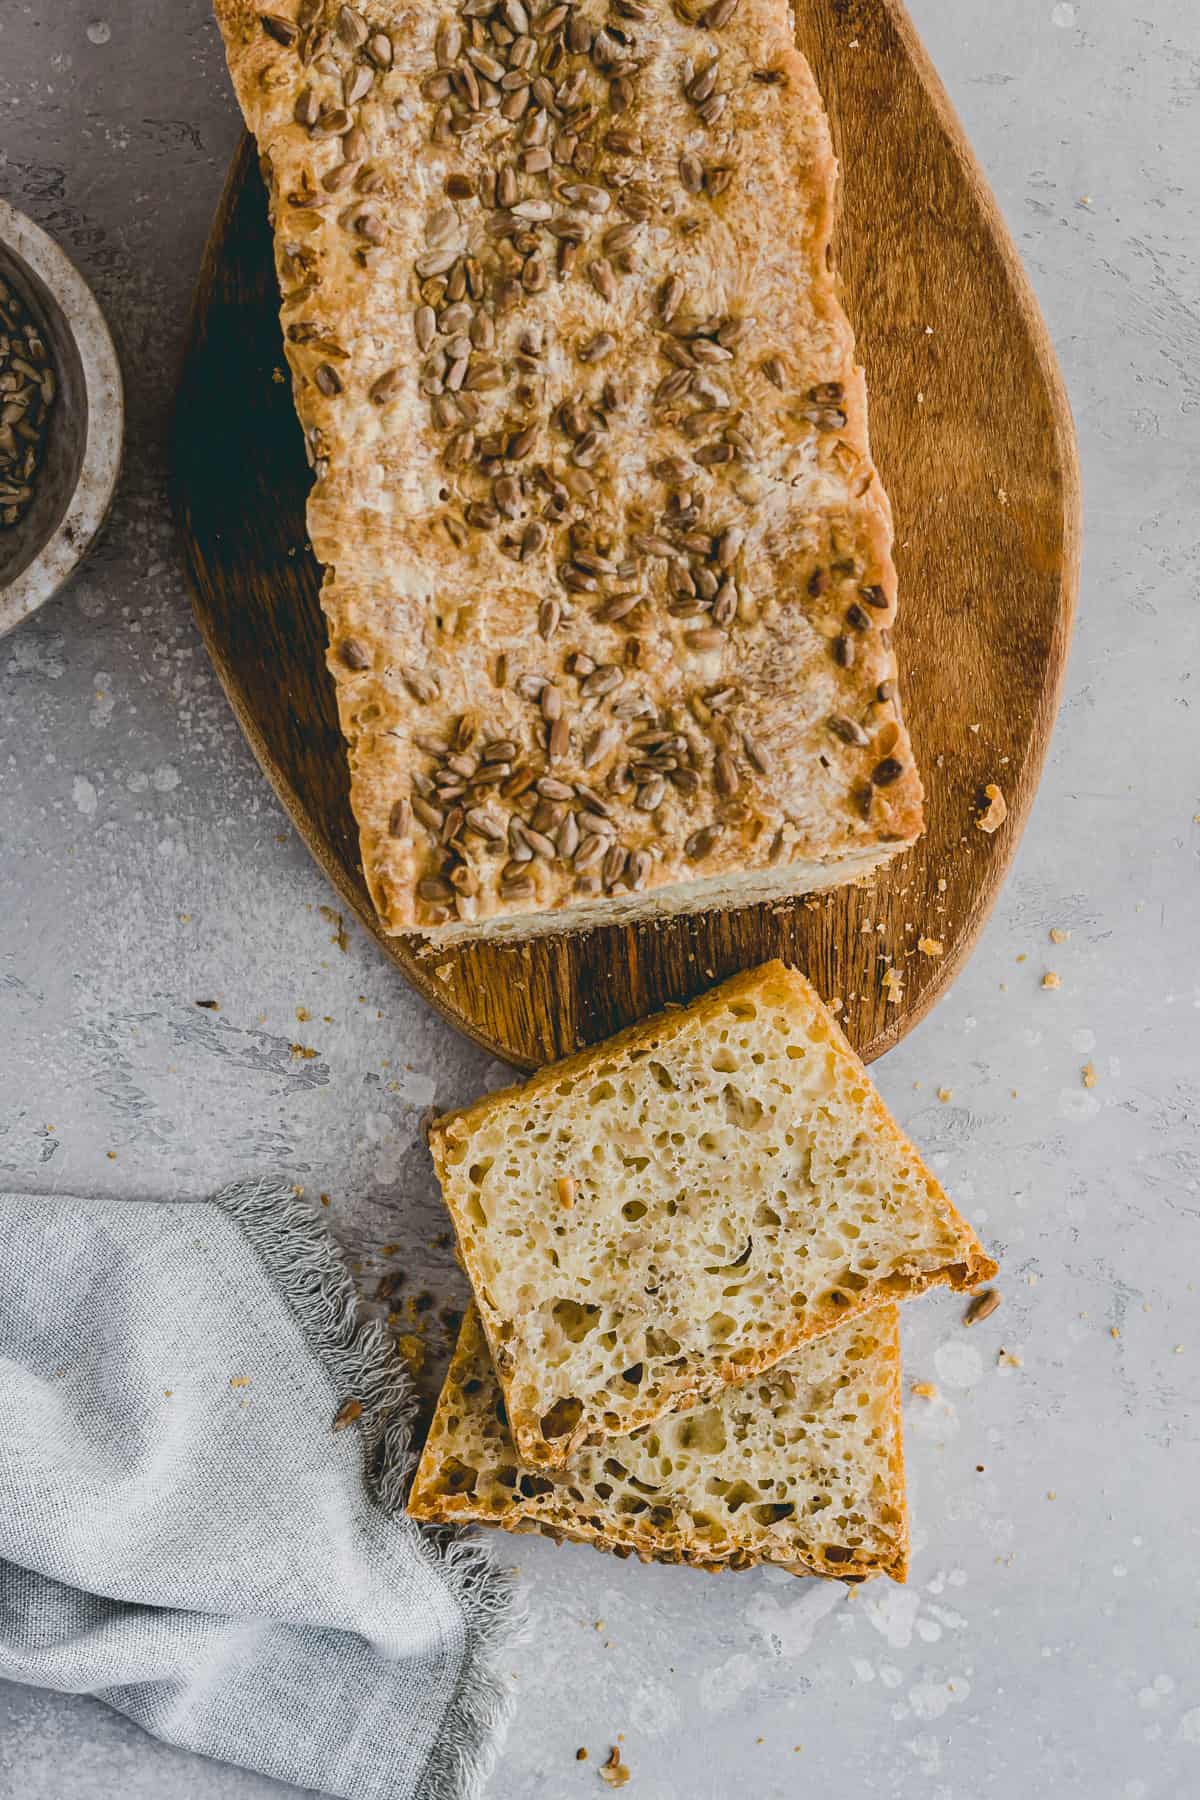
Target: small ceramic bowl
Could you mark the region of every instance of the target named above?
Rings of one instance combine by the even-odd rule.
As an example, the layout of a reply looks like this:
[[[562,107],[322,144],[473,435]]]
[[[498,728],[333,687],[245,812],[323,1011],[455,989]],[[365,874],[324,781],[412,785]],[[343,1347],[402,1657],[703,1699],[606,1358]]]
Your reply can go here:
[[[14,526],[0,526],[0,635],[9,630],[55,594],[79,564],[103,524],[110,505],[120,465],[124,418],[123,386],[118,359],[107,325],[87,284],[56,244],[33,222],[0,199],[0,274],[42,329],[58,382],[31,505]]]

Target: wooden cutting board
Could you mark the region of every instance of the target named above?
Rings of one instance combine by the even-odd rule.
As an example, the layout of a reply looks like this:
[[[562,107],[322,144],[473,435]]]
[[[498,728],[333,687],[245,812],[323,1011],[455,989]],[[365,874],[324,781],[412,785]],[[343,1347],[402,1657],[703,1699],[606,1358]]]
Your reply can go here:
[[[265,198],[249,139],[235,156],[201,268],[176,414],[174,501],[201,631],[235,712],[269,780],[334,887],[425,999],[470,1036],[516,1065],[535,1066],[755,962],[779,955],[805,969],[827,999],[839,999],[848,1036],[868,1061],[896,1042],[950,985],[995,898],[1035,792],[1056,707],[1079,571],[1079,485],[1070,413],[1043,323],[1013,247],[948,101],[899,0],[797,0],[797,42],[812,64],[830,113],[843,172],[836,254],[869,383],[875,456],[896,511],[901,598],[898,638],[906,712],[929,794],[927,835],[866,889],[673,921],[598,929],[557,939],[436,951],[379,933],[362,878],[319,603],[319,570],[305,541],[304,508],[309,478],[283,363]],[[992,836],[975,827],[981,789],[994,781],[1007,799],[1008,821]]]

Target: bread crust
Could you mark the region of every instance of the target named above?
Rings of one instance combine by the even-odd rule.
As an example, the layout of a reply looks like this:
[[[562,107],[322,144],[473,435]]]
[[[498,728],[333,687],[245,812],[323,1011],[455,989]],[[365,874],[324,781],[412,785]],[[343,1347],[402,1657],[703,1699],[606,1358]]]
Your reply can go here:
[[[570,134],[596,151],[586,181],[569,165],[527,171],[532,127],[486,107],[447,142],[430,141],[438,109],[439,31],[473,29],[452,0],[378,0],[354,9],[367,39],[344,42],[335,5],[214,0],[238,97],[259,146],[274,216],[285,350],[315,478],[307,514],[312,545],[326,572],[322,594],[366,880],[384,930],[450,938],[549,930],[752,899],[858,878],[919,835],[923,795],[897,700],[891,510],[869,454],[865,382],[827,258],[837,169],[812,72],[793,44],[785,0],[742,0],[721,31],[689,24],[664,0],[624,30],[615,61],[565,54],[550,85],[579,77],[593,120],[557,103],[546,143]],[[522,231],[492,233],[501,209],[464,195],[503,166],[514,168]],[[460,405],[428,363],[464,338],[473,331],[461,394],[478,418],[437,422]],[[556,255],[551,225],[581,233],[571,269],[536,286],[525,267]],[[721,116],[706,124],[684,85],[715,56]],[[562,420],[577,401],[598,437],[594,455]],[[436,325],[455,304],[467,309],[422,351],[429,305]],[[423,276],[444,240],[462,254],[448,271]],[[467,257],[473,274],[463,302],[444,293]],[[574,12],[598,29],[605,10],[582,0]],[[686,394],[658,397],[672,372],[687,378]],[[699,194],[683,184],[685,158],[703,171]],[[663,297],[674,280],[684,291],[672,318]],[[588,820],[605,849],[589,862]],[[621,112],[611,111],[615,81],[629,90]]]
[[[802,1344],[889,1301],[913,1298],[937,1284],[967,1290],[996,1275],[997,1268],[885,1106],[859,1058],[807,979],[797,970],[775,961],[736,975],[684,1007],[671,1008],[625,1029],[607,1042],[546,1067],[531,1078],[436,1119],[428,1132],[431,1154],[458,1239],[460,1259],[474,1289],[483,1325],[508,1406],[511,1429],[523,1461],[561,1468],[594,1428],[583,1418],[578,1427],[554,1442],[547,1442],[538,1420],[523,1411],[514,1394],[513,1361],[503,1319],[489,1303],[487,1279],[461,1207],[450,1150],[465,1143],[483,1122],[515,1102],[547,1098],[578,1074],[610,1080],[631,1064],[632,1055],[652,1049],[667,1056],[674,1037],[700,1032],[733,1002],[775,995],[806,1013],[817,1010],[837,1051],[863,1074],[862,1130],[911,1160],[921,1172],[927,1198],[941,1226],[959,1244],[962,1254],[932,1269],[901,1261],[885,1279],[871,1282],[844,1304],[826,1302],[809,1307],[800,1323],[780,1331],[758,1348],[739,1344],[736,1361],[719,1362],[708,1371],[681,1371],[666,1399],[644,1407],[630,1400],[619,1428],[622,1436],[668,1411],[684,1411],[719,1394],[723,1388],[769,1369]]]
[[[891,1305],[877,1309],[866,1322],[876,1341],[862,1379],[868,1384],[886,1439],[887,1489],[882,1497],[871,1486],[858,1499],[865,1512],[884,1506],[898,1521],[888,1534],[888,1548],[854,1548],[821,1542],[817,1532],[805,1533],[792,1522],[767,1532],[750,1528],[738,1544],[736,1524],[726,1554],[714,1554],[711,1540],[690,1523],[686,1493],[666,1499],[669,1519],[654,1522],[648,1514],[623,1514],[587,1492],[588,1478],[569,1464],[558,1480],[535,1477],[536,1492],[521,1493],[519,1472],[507,1493],[496,1480],[497,1468],[516,1454],[502,1425],[492,1424],[489,1391],[476,1402],[494,1438],[491,1469],[476,1469],[473,1491],[456,1491],[449,1477],[457,1449],[471,1455],[469,1406],[463,1387],[487,1379],[487,1351],[476,1309],[468,1311],[409,1496],[409,1515],[425,1522],[447,1524],[477,1523],[583,1543],[620,1555],[636,1555],[641,1561],[685,1564],[714,1572],[773,1563],[796,1573],[858,1582],[884,1573],[901,1584],[908,1578],[909,1530],[903,1454],[899,1310]],[[621,1452],[624,1440],[614,1440],[613,1448]],[[578,1499],[571,1487],[583,1487]]]

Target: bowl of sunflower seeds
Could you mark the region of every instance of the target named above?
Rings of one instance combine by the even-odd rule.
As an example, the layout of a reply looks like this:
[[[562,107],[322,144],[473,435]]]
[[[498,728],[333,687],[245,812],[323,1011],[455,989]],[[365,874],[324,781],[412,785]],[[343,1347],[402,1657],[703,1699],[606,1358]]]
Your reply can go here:
[[[110,505],[120,465],[124,417],[123,387],[118,358],[101,310],[82,276],[51,238],[33,222],[0,199],[0,634],[10,630],[57,592],[80,563],[103,524]]]

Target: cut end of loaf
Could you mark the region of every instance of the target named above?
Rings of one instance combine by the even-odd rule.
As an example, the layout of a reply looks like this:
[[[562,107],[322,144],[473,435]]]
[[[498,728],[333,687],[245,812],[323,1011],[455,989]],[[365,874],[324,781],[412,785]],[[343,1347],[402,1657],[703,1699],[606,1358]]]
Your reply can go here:
[[[409,1499],[410,1516],[436,1523],[481,1523],[586,1543],[620,1554],[717,1570],[774,1562],[797,1574],[860,1581],[882,1573],[903,1582],[907,1572],[908,1538],[901,1435],[898,1309],[885,1307],[801,1350],[761,1379],[728,1390],[707,1408],[677,1415],[596,1448],[579,1449],[564,1470],[546,1473],[521,1467],[507,1423],[503,1399],[474,1307],[468,1311]]]
[[[637,893],[619,892],[576,903],[566,910],[513,911],[468,924],[456,919],[440,925],[392,922],[380,915],[392,935],[410,931],[443,945],[481,938],[513,940],[613,925],[635,924],[650,918],[673,917],[714,910],[728,911],[751,905],[796,898],[838,887],[864,882],[894,856],[910,848],[915,837],[870,846],[839,857],[796,862],[785,867],[716,875],[686,883],[672,882]]]
[[[803,975],[774,963],[734,978],[686,1008],[668,1012],[433,1125],[431,1147],[505,1395],[512,1432],[522,1461],[546,1467],[562,1467],[581,1445],[621,1435],[768,1370],[794,1349],[879,1306],[940,1284],[970,1288],[995,1268],[884,1106],[861,1063]]]

